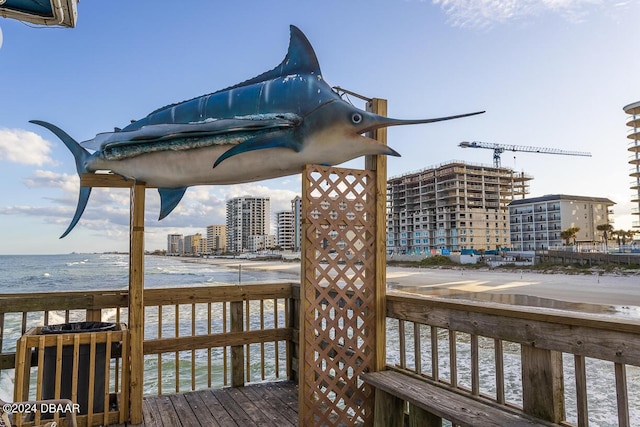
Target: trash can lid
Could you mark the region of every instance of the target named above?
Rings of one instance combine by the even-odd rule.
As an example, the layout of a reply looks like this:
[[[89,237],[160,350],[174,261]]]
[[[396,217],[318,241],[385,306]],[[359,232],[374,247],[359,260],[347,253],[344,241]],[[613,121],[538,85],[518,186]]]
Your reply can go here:
[[[68,323],[53,325],[47,325],[42,327],[40,331],[43,334],[52,334],[73,333],[96,332],[101,332],[115,330],[116,323],[108,322],[76,322],[72,323]]]

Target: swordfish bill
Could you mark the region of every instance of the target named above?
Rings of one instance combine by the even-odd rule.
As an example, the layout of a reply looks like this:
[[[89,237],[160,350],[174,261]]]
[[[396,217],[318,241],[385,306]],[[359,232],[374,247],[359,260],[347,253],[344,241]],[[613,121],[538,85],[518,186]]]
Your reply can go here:
[[[284,60],[276,67],[253,78],[213,93],[163,107],[121,129],[99,134],[92,139],[79,143],[55,125],[38,119],[31,122],[48,129],[61,139],[74,156],[78,174],[107,170],[126,178],[141,181],[158,188],[161,200],[160,219],[166,217],[179,203],[188,187],[199,185],[228,184],[250,182],[300,173],[307,164],[336,165],[364,155],[399,155],[395,150],[363,135],[367,131],[390,126],[430,123],[475,115],[484,111],[436,118],[413,120],[392,119],[361,110],[348,103],[324,81],[316,55],[306,36],[296,26],[291,26],[289,48]],[[66,236],[77,224],[87,204],[92,187],[81,187],[74,217],[61,238]]]

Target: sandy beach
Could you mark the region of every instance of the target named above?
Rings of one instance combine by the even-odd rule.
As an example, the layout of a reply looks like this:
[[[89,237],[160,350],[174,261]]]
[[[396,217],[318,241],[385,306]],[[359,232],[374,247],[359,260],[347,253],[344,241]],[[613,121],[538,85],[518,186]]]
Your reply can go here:
[[[608,312],[610,306],[633,317],[640,316],[640,276],[636,275],[625,276],[613,274],[553,274],[530,271],[531,270],[510,271],[483,269],[454,269],[401,267],[387,266],[387,281],[388,289],[427,295],[435,295],[456,298],[487,300],[507,303],[575,309],[593,312]],[[236,269],[241,265],[242,270],[277,271],[285,275],[290,275],[292,280],[300,280],[300,262],[264,261],[243,259],[207,258],[183,258],[185,262],[204,263]]]

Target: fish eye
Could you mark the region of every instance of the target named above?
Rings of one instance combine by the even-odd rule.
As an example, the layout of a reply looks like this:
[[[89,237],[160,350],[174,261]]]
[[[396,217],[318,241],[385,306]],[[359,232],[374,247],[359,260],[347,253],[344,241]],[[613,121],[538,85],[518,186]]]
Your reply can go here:
[[[353,123],[356,124],[358,124],[362,122],[362,115],[358,113],[354,113],[351,118]]]

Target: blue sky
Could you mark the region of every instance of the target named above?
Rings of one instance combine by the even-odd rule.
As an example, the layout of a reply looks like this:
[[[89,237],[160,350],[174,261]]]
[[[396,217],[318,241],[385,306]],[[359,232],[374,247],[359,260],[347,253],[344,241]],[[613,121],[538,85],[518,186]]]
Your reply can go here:
[[[273,68],[286,55],[290,23],[299,26],[314,46],[326,81],[365,95],[389,99],[389,116],[420,119],[487,109],[487,114],[462,120],[389,129],[389,144],[404,156],[389,159],[388,174],[392,176],[453,160],[492,164],[492,151],[457,147],[462,139],[593,152],[591,158],[504,152],[501,164],[532,175],[531,196],[556,193],[608,197],[615,202],[614,227],[631,229],[631,196],[624,105],[640,100],[640,56],[635,53],[635,34],[640,16],[640,2],[617,0],[404,0],[252,1],[218,2],[194,0],[182,3],[144,0],[133,2],[81,2],[78,6],[78,21],[76,29],[39,28],[9,19],[0,19],[3,38],[0,50],[0,254],[126,251],[128,247],[128,191],[95,189],[79,225],[65,239],[58,239],[73,216],[77,199],[78,181],[72,156],[55,136],[27,121],[35,118],[56,124],[80,142],[143,117],[156,108],[218,90]],[[205,225],[224,222],[226,199],[240,195],[271,196],[273,211],[286,209],[300,189],[300,176],[233,186],[191,187],[175,212],[158,222],[159,199],[155,190],[147,190],[146,249],[166,248],[166,234],[204,232]],[[351,161],[348,166],[362,167],[362,161]]]

